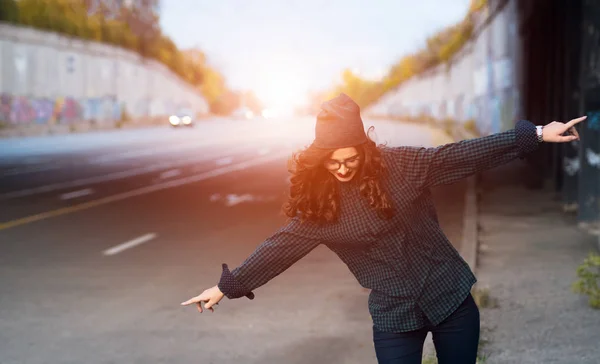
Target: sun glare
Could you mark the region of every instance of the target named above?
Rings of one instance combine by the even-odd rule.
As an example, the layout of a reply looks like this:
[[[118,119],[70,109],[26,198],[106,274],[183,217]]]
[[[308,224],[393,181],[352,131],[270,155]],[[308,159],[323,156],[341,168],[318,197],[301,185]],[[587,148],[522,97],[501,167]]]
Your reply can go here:
[[[278,69],[274,68],[273,70],[268,70],[265,74],[261,84],[257,86],[256,93],[259,98],[263,103],[268,115],[272,117],[279,115],[291,114],[297,107],[305,103],[308,90],[306,80],[299,71],[291,69]]]

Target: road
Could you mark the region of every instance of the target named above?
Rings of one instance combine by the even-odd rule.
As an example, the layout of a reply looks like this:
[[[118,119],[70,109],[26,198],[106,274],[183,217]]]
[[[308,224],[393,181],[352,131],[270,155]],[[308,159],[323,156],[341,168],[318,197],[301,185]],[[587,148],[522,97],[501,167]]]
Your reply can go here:
[[[217,283],[223,261],[235,268],[265,238],[284,221],[279,211],[287,185],[286,160],[294,150],[311,143],[314,123],[309,119],[260,121],[218,120],[202,122],[192,129],[157,128],[20,139],[0,139],[0,363],[245,363],[375,363],[366,290],[361,288],[337,257],[322,246],[256,292],[256,299],[223,300],[214,313],[199,314],[194,307],[181,307],[178,303]],[[442,225],[453,242],[459,242],[462,213],[463,186],[458,184],[434,191]],[[430,133],[414,125],[366,121],[376,126],[377,141],[395,145],[432,145]]]

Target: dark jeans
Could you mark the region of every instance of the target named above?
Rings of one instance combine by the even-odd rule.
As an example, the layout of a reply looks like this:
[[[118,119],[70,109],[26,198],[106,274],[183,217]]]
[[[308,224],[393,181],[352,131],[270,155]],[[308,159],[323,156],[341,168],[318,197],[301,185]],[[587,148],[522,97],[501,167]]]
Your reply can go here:
[[[470,293],[463,303],[447,318],[437,326],[429,325],[421,329],[413,331],[396,333],[382,332],[374,328],[373,337],[378,364],[420,364],[422,359],[423,347],[427,333],[431,331],[439,364],[475,364],[477,355],[480,331],[480,319],[479,310]]]

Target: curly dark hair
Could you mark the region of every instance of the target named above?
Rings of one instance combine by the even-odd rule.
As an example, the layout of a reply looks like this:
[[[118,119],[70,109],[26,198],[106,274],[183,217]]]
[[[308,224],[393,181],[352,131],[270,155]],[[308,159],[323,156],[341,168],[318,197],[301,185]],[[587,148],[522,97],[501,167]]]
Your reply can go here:
[[[337,220],[339,203],[338,182],[335,177],[324,168],[323,163],[336,149],[318,149],[312,145],[294,154],[289,162],[291,176],[290,180],[291,184],[287,202],[283,206],[283,211],[289,218],[299,216],[302,221],[311,221],[319,223],[333,222]],[[360,193],[377,213],[380,218],[385,219],[391,218],[395,212],[388,194],[381,186],[381,178],[388,172],[381,156],[381,151],[373,140],[368,139],[368,141],[356,147],[361,156],[362,163],[355,177],[359,186]]]

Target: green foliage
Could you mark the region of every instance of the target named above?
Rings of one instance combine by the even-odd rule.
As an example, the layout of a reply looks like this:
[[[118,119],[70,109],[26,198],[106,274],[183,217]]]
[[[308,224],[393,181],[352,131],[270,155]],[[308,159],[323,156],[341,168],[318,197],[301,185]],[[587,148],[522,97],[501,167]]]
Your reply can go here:
[[[470,291],[477,305],[480,309],[487,308],[492,308],[497,307],[497,301],[491,297],[489,289],[485,288],[474,288]]]
[[[471,134],[476,136],[480,136],[481,134],[478,129],[476,123],[474,119],[469,119],[462,125],[464,125],[464,129]]]
[[[421,363],[424,364],[437,364],[438,362],[436,357],[434,356],[428,356],[423,358]]]
[[[387,92],[397,87],[412,77],[420,74],[441,64],[448,64],[453,58],[468,42],[473,34],[473,14],[482,10],[487,4],[487,0],[472,0],[468,13],[462,21],[438,32],[427,39],[425,47],[419,51],[404,57],[392,67],[388,73],[382,80],[376,81],[364,80],[347,69],[342,74],[342,83],[329,92],[325,97],[330,98],[343,92],[354,98],[361,107],[365,107],[375,102]]]
[[[123,124],[124,124],[131,121],[131,117],[125,105],[122,105],[120,118],[120,122]]]
[[[471,21],[465,21],[455,28],[451,30],[448,40],[441,45],[438,51],[438,57],[439,61],[444,63],[450,61],[454,55],[458,53],[468,41],[472,37],[473,25]]]
[[[42,30],[55,32],[69,36],[87,40],[101,42],[124,48],[138,53],[144,57],[154,59],[162,63],[184,80],[203,92],[213,110],[217,108],[222,112],[229,113],[238,106],[225,96],[232,93],[227,88],[223,77],[215,70],[206,65],[204,54],[198,50],[186,51],[179,50],[173,41],[162,33],[159,25],[158,0],[146,0],[133,2],[133,7],[115,7],[113,0],[99,0],[95,1],[83,0],[2,0],[0,11],[0,21],[12,22]]]
[[[212,110],[215,114],[220,115],[226,115],[232,110],[236,109],[240,104],[240,95],[231,91],[227,90],[225,92],[221,93],[219,97],[215,101],[214,99]]]
[[[469,10],[471,12],[476,12],[482,10],[487,4],[487,0],[471,0],[471,2]]]
[[[589,296],[589,305],[593,308],[600,309],[600,255],[592,252],[577,269],[577,275],[579,279],[573,283],[572,288],[575,293]]]
[[[458,124],[454,119],[449,118],[445,118],[440,120],[439,119],[438,125],[441,129],[445,131],[448,135],[452,135],[454,131]]]
[[[11,23],[18,23],[19,19],[19,9],[16,0],[1,0],[2,2],[0,9],[0,21]]]

